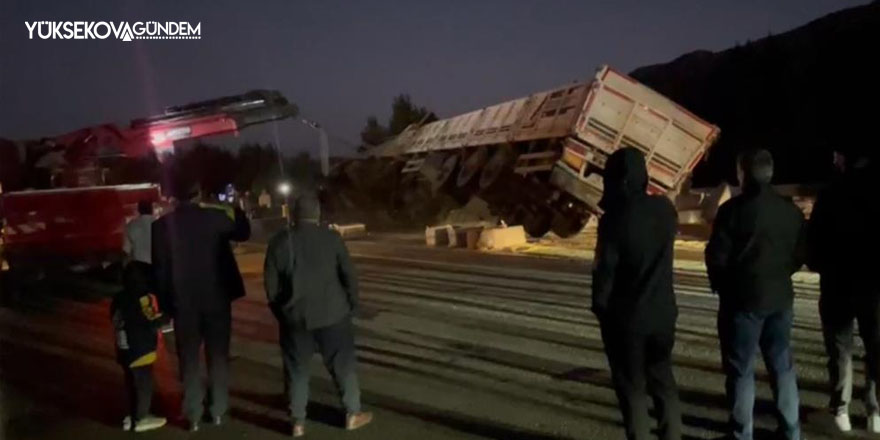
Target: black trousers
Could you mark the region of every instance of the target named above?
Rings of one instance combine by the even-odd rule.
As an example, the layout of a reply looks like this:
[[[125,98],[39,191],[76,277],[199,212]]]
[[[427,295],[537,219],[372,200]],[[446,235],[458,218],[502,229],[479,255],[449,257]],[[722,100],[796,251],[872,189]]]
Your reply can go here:
[[[125,383],[128,397],[129,413],[134,423],[148,415],[150,410],[153,391],[153,372],[152,365],[137,367],[123,367],[125,378]]]
[[[356,358],[352,320],[347,317],[340,322],[330,326],[312,330],[308,330],[289,325],[281,321],[279,327],[284,369],[288,379],[285,384],[289,387],[288,394],[290,401],[290,415],[295,420],[305,420],[309,397],[310,361],[317,350],[321,355],[325,366],[333,379],[346,412],[350,414],[361,412],[359,381],[356,374]]]
[[[628,334],[617,326],[606,323],[601,326],[604,346],[611,370],[613,380],[624,422],[627,440],[642,440],[650,438],[650,419],[648,409],[648,395],[653,399],[661,440],[680,440],[682,428],[681,419],[681,409],[677,386],[672,371],[671,354],[674,343],[674,325],[661,331],[648,332],[644,334]]]
[[[217,417],[225,415],[228,409],[229,365],[229,355],[231,332],[231,308],[214,312],[198,312],[190,311],[177,313],[174,323],[181,381],[183,385],[183,414],[191,423],[202,419],[204,408],[204,392],[200,372],[200,349],[204,342],[208,373],[209,409],[211,415]]]
[[[880,309],[877,298],[859,296],[862,292],[852,292],[841,289],[830,283],[824,282],[820,284],[822,290],[819,302],[819,309],[828,361],[830,400],[830,407],[834,413],[848,413],[853,391],[853,364],[855,323],[858,323],[859,334],[864,344],[866,381],[863,397],[866,409],[869,414],[877,413],[880,409],[878,402],[876,385],[880,373],[878,364],[880,353]]]

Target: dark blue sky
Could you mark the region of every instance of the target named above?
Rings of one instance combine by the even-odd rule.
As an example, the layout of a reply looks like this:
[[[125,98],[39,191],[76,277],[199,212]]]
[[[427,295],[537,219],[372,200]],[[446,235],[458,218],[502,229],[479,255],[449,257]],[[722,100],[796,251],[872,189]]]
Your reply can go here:
[[[0,5],[0,136],[15,139],[58,134],[96,123],[121,122],[159,112],[163,107],[261,88],[278,89],[299,106],[305,115],[324,124],[333,135],[355,143],[366,116],[373,113],[386,121],[393,95],[405,92],[443,117],[590,76],[596,66],[605,62],[623,70],[666,61],[696,49],[720,50],[742,41],[785,31],[833,11],[861,4],[868,0],[595,0],[454,0],[440,1],[370,0],[186,1],[164,0],[126,1],[119,0],[77,1],[1,0]],[[187,20],[201,23],[202,39],[190,41],[57,41],[29,40],[25,20],[145,21]],[[315,151],[316,134],[290,121],[278,126],[279,138],[286,151]],[[242,140],[268,140],[275,137],[271,127],[243,132]],[[339,152],[351,148],[337,140],[332,147]]]

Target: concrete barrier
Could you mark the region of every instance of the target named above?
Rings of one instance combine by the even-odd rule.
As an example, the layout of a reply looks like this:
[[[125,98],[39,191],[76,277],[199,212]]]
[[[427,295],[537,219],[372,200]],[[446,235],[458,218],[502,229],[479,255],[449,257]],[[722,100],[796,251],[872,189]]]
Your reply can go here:
[[[477,247],[481,249],[502,249],[526,244],[526,235],[523,226],[512,226],[508,227],[487,228],[482,230],[478,239]]]
[[[426,245],[431,247],[446,246],[450,246],[450,244],[455,242],[455,235],[454,228],[450,225],[440,225],[436,226],[428,226],[425,231]]]
[[[485,227],[481,226],[473,226],[469,227],[465,227],[455,228],[456,242],[456,246],[460,247],[464,247],[468,249],[477,249],[480,237]]]
[[[426,246],[435,247],[441,246],[446,247],[461,247],[471,249],[477,249],[480,235],[487,226],[477,223],[462,225],[449,225],[451,224],[432,226],[426,227]]]
[[[337,231],[341,235],[343,239],[347,239],[363,237],[367,235],[365,224],[357,223],[359,224],[346,224],[340,225],[336,224],[332,224],[328,227]]]

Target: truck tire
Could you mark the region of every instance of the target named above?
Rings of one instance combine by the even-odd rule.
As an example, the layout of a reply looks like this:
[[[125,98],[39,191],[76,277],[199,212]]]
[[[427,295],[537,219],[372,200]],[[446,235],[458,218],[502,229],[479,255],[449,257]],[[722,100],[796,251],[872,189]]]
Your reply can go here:
[[[443,161],[442,165],[433,183],[433,187],[435,192],[444,190],[449,188],[459,164],[460,156],[459,154],[453,153]]]
[[[551,228],[552,232],[561,238],[568,238],[577,234],[583,230],[590,218],[590,214],[583,215],[579,215],[572,213],[568,214],[556,213],[553,217]]]
[[[551,230],[552,220],[553,218],[551,213],[544,209],[540,209],[536,211],[530,211],[523,217],[523,227],[528,235],[534,238],[540,238],[547,234]]]
[[[515,158],[514,152],[507,146],[498,148],[483,168],[480,176],[479,185],[480,191],[488,191],[499,182],[507,171],[509,171],[511,165]]]
[[[486,163],[488,159],[488,149],[485,147],[480,147],[468,156],[464,161],[461,166],[458,174],[456,183],[458,188],[464,188],[473,183],[480,174],[483,167]]]

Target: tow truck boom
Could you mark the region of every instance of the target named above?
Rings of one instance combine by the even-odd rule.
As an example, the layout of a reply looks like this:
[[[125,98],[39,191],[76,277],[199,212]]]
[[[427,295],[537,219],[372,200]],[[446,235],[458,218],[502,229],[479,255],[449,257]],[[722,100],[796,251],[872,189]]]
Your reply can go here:
[[[78,130],[55,138],[55,142],[64,147],[66,162],[72,166],[78,166],[94,158],[99,151],[106,148],[116,148],[126,156],[143,156],[152,150],[161,154],[173,150],[173,143],[180,140],[227,134],[234,134],[249,126],[295,117],[298,113],[296,106],[290,103],[277,91],[256,90],[241,95],[225,97],[178,106],[168,107],[162,114],[132,121],[129,127],[123,128],[108,124]]]

